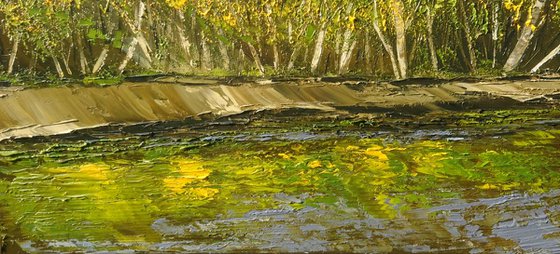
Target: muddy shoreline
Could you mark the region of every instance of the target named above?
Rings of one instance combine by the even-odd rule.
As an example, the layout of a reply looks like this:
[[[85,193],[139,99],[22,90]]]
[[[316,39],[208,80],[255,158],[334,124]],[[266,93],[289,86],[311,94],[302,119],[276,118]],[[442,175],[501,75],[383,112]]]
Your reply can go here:
[[[15,89],[2,89],[0,99],[0,140],[64,134],[77,130],[95,128],[112,125],[136,125],[140,123],[186,120],[209,120],[239,115],[249,112],[266,112],[272,114],[289,110],[311,111],[338,117],[355,117],[378,113],[402,113],[419,115],[435,112],[471,111],[522,108],[549,108],[558,106],[560,95],[560,82],[555,80],[515,81],[492,81],[473,83],[455,81],[447,83],[432,84],[386,83],[370,83],[358,80],[339,83],[329,83],[313,81],[289,81],[278,83],[251,83],[230,85],[212,84],[185,85],[175,79],[172,84],[160,81],[156,83],[147,83],[137,82],[108,87],[89,87],[73,86],[19,90]]]

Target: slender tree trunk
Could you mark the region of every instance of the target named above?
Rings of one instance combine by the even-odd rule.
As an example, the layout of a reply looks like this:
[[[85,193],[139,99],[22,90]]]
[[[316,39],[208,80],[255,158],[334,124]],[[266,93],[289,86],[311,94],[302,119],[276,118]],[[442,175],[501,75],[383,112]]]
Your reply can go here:
[[[537,64],[531,69],[531,73],[534,73],[538,71],[542,66],[543,65],[552,59],[558,54],[560,53],[560,44],[555,48],[546,56]]]
[[[365,67],[367,72],[371,72],[372,68],[371,70],[372,62],[371,64],[372,54],[372,49],[370,43],[370,33],[369,29],[366,29],[365,42],[364,41],[365,53]]]
[[[63,71],[59,61],[56,56],[52,55],[51,56],[51,57],[55,66],[55,68],[59,77],[60,78],[64,78],[65,75]]]
[[[340,56],[339,61],[338,71],[339,75],[344,74],[348,71],[353,51],[356,45],[356,41],[353,37],[353,32],[351,27],[347,27],[342,37],[342,47],[339,53]],[[353,4],[351,1],[346,8],[346,15],[349,16],[351,15],[353,8]],[[337,48],[338,50],[338,45]]]
[[[109,50],[109,46],[107,45],[105,45],[96,62],[93,67],[92,72],[94,74],[98,73],[105,64],[106,59],[108,55]]]
[[[344,34],[343,39],[343,43],[341,52],[339,62],[338,70],[339,74],[344,74],[348,72],[349,67],[352,54],[356,45],[356,41],[352,39],[352,31],[349,29],[347,29]]]
[[[393,47],[389,44],[386,38],[379,27],[379,26],[374,23],[374,28],[386,52],[389,56],[394,74],[396,79],[401,79],[401,75],[399,69],[396,57],[394,51]]]
[[[127,66],[129,62],[133,57],[135,52],[135,50],[138,44],[138,41],[136,37],[134,37],[130,43],[127,49],[127,53],[125,57],[119,66],[118,69],[119,74],[122,74]]]
[[[406,25],[403,17],[404,17],[403,3],[399,0],[391,0],[390,2],[392,6],[393,12],[394,25],[396,38],[396,47],[398,64],[401,78],[405,79],[408,77],[407,72],[408,66],[407,57],[406,34]]]
[[[79,32],[77,32],[76,37],[77,47],[79,58],[80,66],[80,70],[83,75],[87,75],[90,71],[89,66],[89,64],[85,55],[84,48],[81,36],[80,37]]]
[[[219,39],[218,40],[218,46],[222,60],[222,67],[226,70],[230,70],[230,58],[228,53],[228,49],[226,43]],[[225,37],[222,30],[218,30],[218,33],[223,37]]]
[[[19,42],[20,38],[17,34],[13,40],[13,43],[12,48],[10,54],[9,62],[8,63],[7,74],[11,74],[13,71],[13,69],[18,51],[19,46]]]
[[[74,47],[73,43],[72,43],[68,50],[67,54],[66,55],[62,54],[62,59],[66,72],[69,76],[72,76],[73,74],[71,67],[69,61],[70,63],[70,58],[72,51],[72,50]]]
[[[247,43],[252,56],[255,64],[260,74],[263,75],[265,74],[265,69],[261,62],[259,54],[257,50],[253,44],[251,43]]]
[[[315,74],[317,70],[323,53],[323,46],[326,34],[326,23],[323,23],[317,36],[315,47],[311,63],[311,72]]]
[[[498,18],[499,4],[493,1],[492,6],[492,57],[492,68],[496,68],[497,56],[497,52],[499,33],[499,23]]]
[[[546,0],[535,0],[532,10],[528,13],[527,17],[527,21],[523,27],[519,38],[513,50],[510,54],[503,68],[504,71],[511,71],[515,69],[519,64],[523,55],[528,47],[530,42],[534,35],[534,31],[539,21],[541,12],[545,8],[545,4]]]
[[[277,38],[277,32],[276,23],[274,20],[272,15],[268,15],[268,22],[271,28],[272,36],[272,41],[271,45],[273,52],[273,66],[276,71],[280,68],[280,55],[278,47]],[[268,13],[273,13],[273,9],[271,5],[270,4],[266,4],[266,8]]]
[[[427,18],[427,31],[428,33],[427,38],[430,55],[432,67],[432,70],[436,72],[438,71],[438,63],[437,54],[433,38],[433,27],[434,17],[430,10],[431,9],[428,9]]]
[[[379,25],[377,9],[377,0],[373,0],[374,8],[374,12],[373,25],[374,29],[380,40],[383,46],[383,47],[389,56],[391,63],[392,68],[396,79],[400,79],[402,78],[394,51],[393,47],[392,46],[388,41],[386,37],[383,33]]]
[[[148,66],[152,61],[150,54],[150,48],[147,41],[142,34],[142,19],[146,10],[146,5],[140,0],[138,7],[135,17],[135,24],[131,24],[131,22],[127,22],[132,31],[133,35],[134,36],[127,49],[127,53],[125,57],[121,63],[118,68],[119,73],[123,73],[125,69],[129,62],[133,57],[137,48],[137,47],[141,49],[148,62]]]
[[[180,12],[178,9],[177,14],[179,17],[180,22],[176,24],[177,32],[179,36],[180,43],[183,50],[183,53],[185,62],[188,62],[191,67],[194,67],[193,56],[191,49],[192,45],[193,45],[186,34],[184,27],[186,26],[186,20],[184,15],[181,10]]]
[[[278,45],[274,42],[272,45],[273,55],[274,59],[273,64],[275,70],[279,70],[281,62],[280,55],[278,47]]]
[[[230,59],[228,53],[227,47],[225,43],[219,40],[218,41],[220,54],[222,58],[222,68],[224,68],[226,70],[230,70]]]
[[[203,30],[200,32],[201,42],[201,58],[200,60],[202,69],[207,71],[213,69],[213,67],[212,54],[211,54],[206,35]]]
[[[477,67],[477,63],[476,52],[473,43],[473,38],[467,16],[463,1],[459,0],[457,3],[459,8],[458,9],[459,14],[461,18],[463,30],[464,30],[466,36],[465,36],[467,43],[467,48],[469,56],[469,68],[471,72],[475,71]]]
[[[294,45],[292,53],[291,53],[287,67],[287,70],[293,70],[295,63],[295,62],[298,57],[300,49],[301,50],[299,45]]]
[[[465,66],[470,69],[470,62],[465,51],[463,46],[462,43],[456,45],[456,48],[458,48],[460,60],[464,63]],[[457,30],[454,30],[454,34],[457,41],[462,41],[462,38]]]

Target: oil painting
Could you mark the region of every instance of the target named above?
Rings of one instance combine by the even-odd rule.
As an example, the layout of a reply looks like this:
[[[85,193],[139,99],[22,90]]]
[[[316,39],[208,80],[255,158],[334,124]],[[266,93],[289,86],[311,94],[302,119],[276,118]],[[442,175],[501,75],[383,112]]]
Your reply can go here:
[[[560,56],[560,0],[99,0],[1,0],[0,5],[0,254],[49,253],[560,253]]]

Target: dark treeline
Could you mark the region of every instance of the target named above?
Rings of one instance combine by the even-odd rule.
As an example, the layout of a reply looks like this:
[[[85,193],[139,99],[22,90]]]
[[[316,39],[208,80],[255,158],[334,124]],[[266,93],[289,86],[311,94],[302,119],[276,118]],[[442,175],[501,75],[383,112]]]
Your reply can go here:
[[[325,1],[321,0],[122,0],[0,0],[0,73],[7,75],[18,73],[56,73],[60,77],[76,76],[117,75],[126,72],[148,71],[219,75],[361,75],[392,76],[399,79],[415,76],[433,76],[443,72],[462,72],[476,74],[486,72],[537,72],[546,70],[559,71],[560,57],[555,57],[560,51],[560,9],[558,0],[342,0]]]

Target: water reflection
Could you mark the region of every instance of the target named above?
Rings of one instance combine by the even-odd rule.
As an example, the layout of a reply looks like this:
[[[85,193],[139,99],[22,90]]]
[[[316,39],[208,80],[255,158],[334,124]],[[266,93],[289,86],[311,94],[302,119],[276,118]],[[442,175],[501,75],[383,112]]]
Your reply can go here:
[[[181,145],[132,150],[126,149],[104,157],[68,159],[75,155],[72,145],[64,152],[20,157],[3,156],[2,176],[0,180],[0,191],[7,194],[0,196],[1,232],[14,236],[29,250],[45,251],[112,250],[119,249],[173,251],[225,251],[257,249],[271,251],[354,251],[363,252],[469,250],[482,252],[495,251],[534,251],[540,248],[553,252],[559,251],[560,231],[560,171],[559,130],[525,132],[498,139],[481,139],[450,142],[417,140],[409,143],[389,142],[385,139],[361,139],[353,137],[317,140],[272,140],[265,142],[220,142],[187,150]]]

